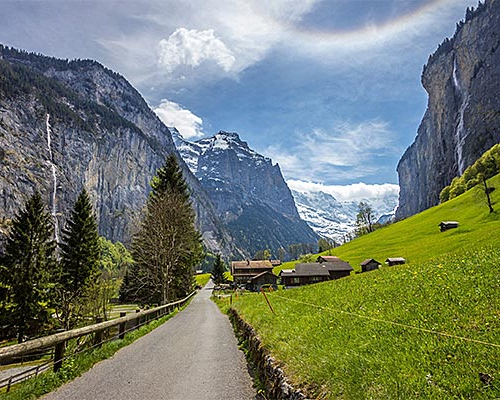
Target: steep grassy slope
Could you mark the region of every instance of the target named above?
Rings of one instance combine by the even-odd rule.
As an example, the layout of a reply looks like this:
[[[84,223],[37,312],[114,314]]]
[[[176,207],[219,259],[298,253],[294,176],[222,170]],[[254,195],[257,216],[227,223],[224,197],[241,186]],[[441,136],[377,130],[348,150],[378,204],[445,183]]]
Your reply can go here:
[[[490,215],[478,190],[464,195],[409,219],[356,240],[335,250],[334,254],[357,264],[364,258],[373,257],[382,261],[389,256],[404,256],[412,263],[296,289],[269,293],[269,299],[276,311],[273,315],[260,294],[240,296],[232,305],[248,323],[254,326],[265,345],[281,363],[294,384],[305,389],[310,397],[352,399],[475,398],[500,398],[500,250],[498,243],[500,228],[499,213]],[[459,220],[461,228],[441,234],[437,226],[440,220]],[[500,208],[500,189],[494,192],[496,206]],[[500,188],[500,178],[495,178],[491,184]]]
[[[330,255],[336,255],[349,262],[356,270],[360,270],[359,264],[365,259],[374,258],[383,263],[389,257],[405,257],[409,263],[419,262],[434,257],[462,249],[473,248],[478,245],[497,244],[500,231],[500,174],[488,181],[488,185],[496,188],[492,195],[495,213],[489,213],[485,195],[480,187],[476,187],[460,196],[402,221],[378,230],[370,234],[356,239],[340,247],[321,254]],[[455,220],[460,223],[459,228],[441,233],[438,226],[440,222],[447,220]],[[274,270],[277,274],[280,269],[293,268],[293,262],[284,264]]]

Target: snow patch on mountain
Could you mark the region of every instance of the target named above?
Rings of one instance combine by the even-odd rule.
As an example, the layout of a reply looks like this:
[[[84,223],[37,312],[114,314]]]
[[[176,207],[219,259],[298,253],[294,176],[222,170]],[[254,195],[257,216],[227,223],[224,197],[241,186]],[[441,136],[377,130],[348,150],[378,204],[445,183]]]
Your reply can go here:
[[[339,242],[343,242],[348,234],[355,230],[359,202],[363,201],[370,204],[374,212],[377,222],[384,223],[393,220],[398,201],[398,189],[396,185],[374,185],[360,184],[341,186],[330,186],[290,180],[286,182],[290,188],[295,200],[299,214],[314,231],[323,237],[333,239]],[[345,199],[340,201],[337,197]]]

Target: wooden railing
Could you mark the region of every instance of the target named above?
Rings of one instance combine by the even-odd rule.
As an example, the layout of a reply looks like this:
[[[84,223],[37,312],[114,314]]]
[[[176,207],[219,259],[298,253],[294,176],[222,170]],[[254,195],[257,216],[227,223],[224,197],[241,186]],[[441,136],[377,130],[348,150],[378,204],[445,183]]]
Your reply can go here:
[[[194,290],[190,295],[183,299],[151,309],[128,314],[120,313],[120,318],[115,319],[67,331],[60,332],[52,335],[35,339],[18,344],[0,348],[0,365],[7,363],[10,360],[34,352],[54,348],[53,368],[56,372],[61,368],[67,341],[89,335],[94,334],[93,343],[92,348],[100,346],[103,341],[103,335],[105,331],[118,326],[118,332],[116,338],[123,339],[126,333],[136,329],[142,325],[161,317],[184,305],[196,292]],[[6,386],[10,387],[15,376],[0,381],[0,387]],[[33,375],[38,374],[40,366],[33,368]]]

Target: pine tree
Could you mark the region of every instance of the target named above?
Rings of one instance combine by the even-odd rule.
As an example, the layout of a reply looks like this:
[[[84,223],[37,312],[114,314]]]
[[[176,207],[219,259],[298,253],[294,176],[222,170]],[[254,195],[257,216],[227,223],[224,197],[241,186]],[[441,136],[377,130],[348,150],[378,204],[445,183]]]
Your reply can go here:
[[[3,262],[4,271],[0,278],[7,289],[7,295],[10,308],[10,320],[17,332],[17,339],[20,344],[26,334],[37,334],[49,318],[49,308],[53,299],[54,279],[57,275],[57,266],[55,258],[55,242],[53,236],[52,218],[45,208],[39,193],[35,193],[26,203],[25,206],[13,220],[7,240]]]
[[[61,251],[61,271],[59,281],[59,297],[61,316],[61,320],[65,329],[70,329],[79,317],[78,307],[90,279],[97,277],[100,254],[100,246],[97,225],[89,196],[84,188],[79,196],[63,231],[60,247]]]
[[[169,155],[163,168],[159,169],[151,184],[153,190],[148,200],[141,225],[133,238],[132,253],[135,262],[134,266],[130,269],[129,288],[123,288],[124,294],[136,293],[138,301],[149,303],[165,303],[174,299],[185,296],[192,290],[194,282],[193,269],[201,260],[203,256],[203,248],[200,234],[195,227],[195,215],[189,199],[189,190],[174,155]]]
[[[157,175],[152,179],[151,186],[152,190],[151,195],[154,198],[169,191],[172,192],[177,193],[183,196],[186,202],[189,202],[190,194],[189,188],[183,177],[181,169],[180,169],[175,155],[172,153],[167,158],[163,167],[157,170]]]
[[[226,280],[224,274],[226,270],[226,266],[223,260],[222,259],[220,254],[217,254],[215,259],[214,264],[212,269],[211,278],[216,285],[224,284]]]

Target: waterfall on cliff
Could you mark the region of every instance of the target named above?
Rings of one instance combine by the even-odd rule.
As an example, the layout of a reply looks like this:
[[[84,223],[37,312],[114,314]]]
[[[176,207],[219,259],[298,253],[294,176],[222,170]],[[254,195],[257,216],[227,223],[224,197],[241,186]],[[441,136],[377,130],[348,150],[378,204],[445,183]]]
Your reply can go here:
[[[458,76],[458,71],[456,58],[454,58],[453,67],[453,73],[452,75],[454,88],[458,92],[460,96],[461,102],[459,110],[459,119],[455,131],[456,143],[457,143],[456,147],[457,163],[459,175],[462,175],[465,169],[465,164],[463,158],[463,149],[464,143],[466,136],[464,126],[464,115],[465,111],[468,106],[469,102],[469,96],[462,86]]]
[[[59,228],[57,216],[56,198],[57,192],[57,180],[56,167],[53,161],[53,155],[51,145],[51,134],[52,134],[50,122],[50,114],[47,113],[46,118],[46,127],[47,141],[47,145],[49,156],[48,162],[51,167],[53,181],[52,202],[52,206],[51,213],[54,220],[54,230],[55,238],[56,242],[59,242]]]

